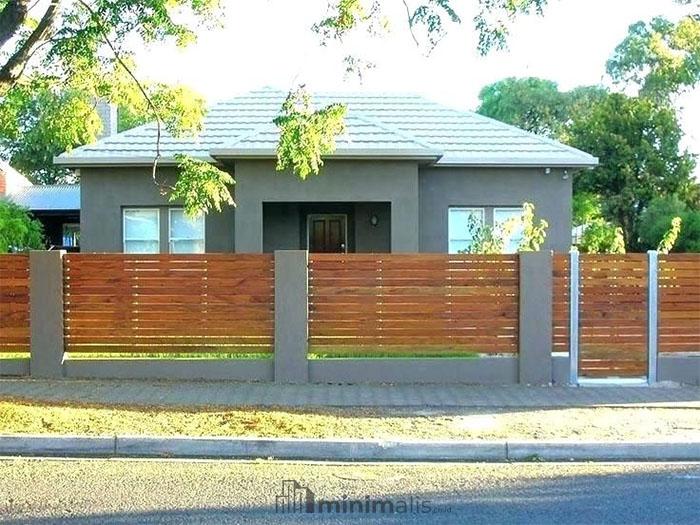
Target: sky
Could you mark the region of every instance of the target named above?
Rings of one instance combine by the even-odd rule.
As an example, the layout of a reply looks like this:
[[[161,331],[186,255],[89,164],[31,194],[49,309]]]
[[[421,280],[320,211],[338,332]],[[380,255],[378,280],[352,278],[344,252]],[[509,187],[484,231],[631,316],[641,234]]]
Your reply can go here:
[[[448,35],[428,57],[416,47],[406,27],[403,3],[399,0],[382,0],[392,23],[389,34],[378,39],[363,35],[324,48],[309,27],[324,16],[327,4],[326,0],[224,0],[226,17],[222,29],[207,31],[189,48],[182,50],[162,44],[136,56],[140,74],[154,80],[187,84],[201,93],[212,103],[263,86],[273,86],[286,90],[302,82],[312,90],[347,90],[394,91],[418,93],[455,108],[474,109],[478,106],[478,93],[483,86],[508,76],[536,76],[554,80],[564,89],[604,82],[605,64],[615,47],[625,36],[629,24],[661,15],[674,19],[681,15],[681,9],[670,0],[551,0],[543,15],[520,18],[512,27],[508,49],[481,57],[476,49],[477,39],[471,23],[475,0],[453,0],[464,23],[450,27]],[[680,97],[677,102],[686,136],[684,146],[700,155],[700,87]],[[376,67],[365,74],[362,81],[345,76],[342,58],[350,52],[375,63]]]

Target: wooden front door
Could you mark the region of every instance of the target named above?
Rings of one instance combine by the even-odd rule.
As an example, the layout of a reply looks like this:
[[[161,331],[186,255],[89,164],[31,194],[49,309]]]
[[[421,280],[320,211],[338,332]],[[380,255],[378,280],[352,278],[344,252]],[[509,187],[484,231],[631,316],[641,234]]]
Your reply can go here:
[[[308,216],[308,248],[310,252],[321,253],[343,253],[347,252],[347,219],[346,215],[336,214],[314,214]]]

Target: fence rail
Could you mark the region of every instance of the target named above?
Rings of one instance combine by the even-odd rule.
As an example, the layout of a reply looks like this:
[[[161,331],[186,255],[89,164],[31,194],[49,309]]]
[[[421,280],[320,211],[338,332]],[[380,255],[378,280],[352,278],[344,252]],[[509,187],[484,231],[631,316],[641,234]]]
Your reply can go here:
[[[670,254],[659,257],[659,352],[664,353],[678,353],[700,351],[700,254]]]
[[[0,352],[28,352],[30,347],[29,294],[29,256],[22,254],[0,255]]]
[[[272,352],[274,324],[274,279],[273,258],[269,255],[167,255],[69,254],[64,257],[64,306],[65,344],[67,352],[247,352]]]
[[[518,299],[519,281],[517,256],[372,254],[311,254],[309,262],[309,333],[311,346],[327,354],[371,347],[379,352],[399,351],[407,347],[428,352],[516,353],[518,348]]]

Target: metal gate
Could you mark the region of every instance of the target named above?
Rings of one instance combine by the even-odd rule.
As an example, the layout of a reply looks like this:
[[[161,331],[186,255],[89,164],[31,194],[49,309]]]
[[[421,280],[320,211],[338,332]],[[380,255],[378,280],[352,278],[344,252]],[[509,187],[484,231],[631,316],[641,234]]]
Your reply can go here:
[[[657,333],[658,253],[653,251],[643,254],[608,255],[582,254],[572,250],[569,263],[570,347],[570,383],[582,385],[591,384],[650,384],[656,381]]]

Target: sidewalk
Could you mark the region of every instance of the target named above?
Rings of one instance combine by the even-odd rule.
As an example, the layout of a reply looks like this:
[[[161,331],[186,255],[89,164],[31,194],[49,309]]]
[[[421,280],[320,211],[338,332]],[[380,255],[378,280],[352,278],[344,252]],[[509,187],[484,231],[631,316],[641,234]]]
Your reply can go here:
[[[593,407],[610,406],[635,407],[700,408],[700,387],[609,387],[546,387],[500,386],[422,385],[321,385],[317,384],[289,385],[261,383],[112,380],[57,380],[1,379],[0,384],[0,398],[15,398],[35,401],[92,403],[143,406],[296,407],[409,407],[438,408],[461,407],[547,408]]]

